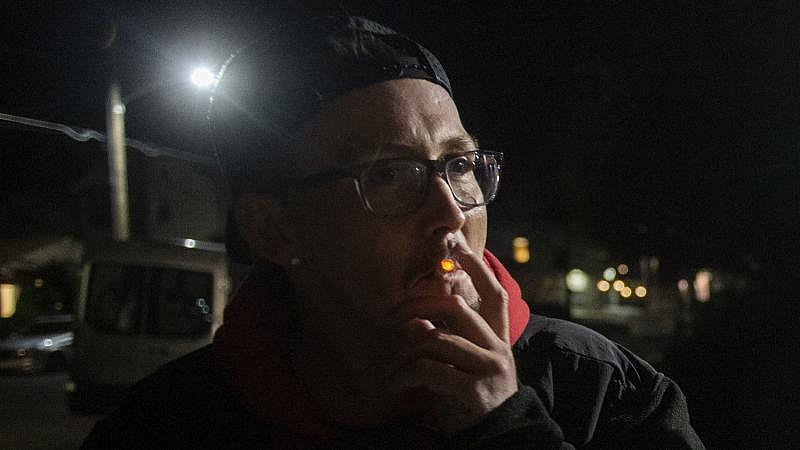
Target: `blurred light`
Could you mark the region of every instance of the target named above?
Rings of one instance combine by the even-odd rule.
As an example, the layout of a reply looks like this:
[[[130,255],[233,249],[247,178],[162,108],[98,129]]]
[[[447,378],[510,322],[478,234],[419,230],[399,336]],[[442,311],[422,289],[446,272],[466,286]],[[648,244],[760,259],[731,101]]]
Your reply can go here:
[[[123,114],[125,111],[125,106],[122,104],[115,104],[111,109],[114,114]]]
[[[634,292],[637,297],[642,298],[646,296],[647,294],[647,289],[643,286],[639,286],[635,288]]]
[[[701,270],[697,272],[693,285],[696,297],[698,301],[703,302],[708,302],[710,299],[710,289],[711,281],[713,277],[711,272],[707,270]]]
[[[629,270],[629,268],[625,263],[618,265],[617,270],[618,273],[622,275],[624,275],[628,274]]]
[[[613,286],[614,290],[619,291],[621,291],[625,286],[624,282],[621,280],[615,280],[612,286]]]
[[[627,298],[631,296],[632,292],[631,288],[626,286],[625,287],[624,286],[620,292],[620,295],[625,298]]]
[[[603,274],[603,278],[609,282],[613,280],[616,276],[617,272],[616,271],[613,267],[609,267],[604,270]]]
[[[4,283],[0,285],[0,317],[5,318],[10,318],[16,313],[16,306],[19,294],[19,290],[16,284]]]
[[[58,311],[62,310],[64,305],[63,304],[62,302],[55,302],[53,305],[54,309],[57,311]]]
[[[597,282],[597,289],[602,292],[606,292],[609,291],[610,287],[610,283],[606,280],[601,280]]]
[[[44,285],[44,280],[41,278],[36,278],[34,281],[34,287],[37,288],[42,288]]]
[[[196,241],[192,239],[185,239],[183,245],[187,248],[195,248],[196,245]]]
[[[43,340],[42,345],[45,347],[50,347],[54,344],[53,343],[52,339],[48,338],[47,338]]]
[[[521,264],[526,263],[530,261],[530,257],[529,240],[523,237],[517,237],[512,240],[513,253],[513,257],[514,261]]]
[[[207,88],[214,84],[215,80],[215,76],[209,69],[205,68],[198,68],[191,72],[191,79],[192,83],[201,88]]]
[[[568,289],[572,292],[578,293],[585,292],[588,288],[590,280],[588,275],[583,271],[579,269],[573,269],[567,274],[566,279],[566,284]]]
[[[680,293],[684,294],[688,293],[689,286],[689,282],[685,279],[682,279],[678,281],[678,289]]]

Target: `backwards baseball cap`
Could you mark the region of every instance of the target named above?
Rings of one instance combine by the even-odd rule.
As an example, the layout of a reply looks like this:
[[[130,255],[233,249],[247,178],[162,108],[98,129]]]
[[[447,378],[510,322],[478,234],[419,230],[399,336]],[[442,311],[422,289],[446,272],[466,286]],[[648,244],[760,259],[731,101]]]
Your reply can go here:
[[[443,87],[453,97],[450,81],[438,59],[423,46],[385,26],[361,17],[343,16],[330,16],[299,21],[268,30],[255,41],[235,52],[219,69],[208,115],[212,141],[221,168],[235,197],[248,192],[271,192],[284,185],[294,171],[292,167],[292,147],[303,124],[325,105],[346,92],[386,80],[412,78],[428,80]],[[248,264],[252,262],[247,247],[238,233],[233,214],[229,214],[226,235],[226,245],[232,261]]]
[[[303,123],[309,119],[324,105],[339,96],[354,89],[387,80],[405,78],[425,79],[442,86],[453,97],[450,83],[439,60],[423,46],[385,26],[361,17],[345,16],[330,16],[310,19],[270,29],[257,40],[235,52],[219,70],[209,109],[211,133],[218,160],[234,194],[269,191],[281,185],[293,171],[284,162],[291,159],[290,146]]]

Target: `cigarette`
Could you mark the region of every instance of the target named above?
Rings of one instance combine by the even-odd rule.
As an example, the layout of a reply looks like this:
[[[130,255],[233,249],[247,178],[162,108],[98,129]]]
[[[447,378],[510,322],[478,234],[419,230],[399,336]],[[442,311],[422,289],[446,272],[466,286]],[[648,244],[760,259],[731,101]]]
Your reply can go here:
[[[444,258],[440,260],[439,264],[441,269],[446,272],[452,272],[456,267],[455,261],[453,259],[449,258]]]

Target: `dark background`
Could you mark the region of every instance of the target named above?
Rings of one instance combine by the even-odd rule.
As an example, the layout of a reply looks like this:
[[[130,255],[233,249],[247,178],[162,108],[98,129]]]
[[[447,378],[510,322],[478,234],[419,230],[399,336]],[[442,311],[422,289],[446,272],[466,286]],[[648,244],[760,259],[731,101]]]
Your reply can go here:
[[[104,130],[104,100],[109,82],[117,79],[127,102],[127,136],[205,155],[210,153],[203,131],[204,96],[189,85],[186,73],[200,61],[213,67],[261,28],[299,16],[346,13],[364,15],[417,38],[441,59],[453,84],[456,99],[468,129],[479,137],[482,146],[506,152],[507,164],[502,193],[490,214],[508,220],[554,223],[604,243],[620,258],[659,254],[666,277],[709,263],[755,280],[751,294],[702,315],[700,332],[673,354],[663,370],[679,381],[689,397],[695,425],[709,445],[733,447],[796,442],[792,418],[799,400],[793,363],[797,363],[797,279],[800,140],[800,7],[769,2],[519,2],[497,3],[368,1],[283,3],[220,1],[127,2],[111,1],[53,2],[3,2],[0,78],[0,112]],[[16,128],[10,133],[0,128],[0,199],[16,207],[0,215],[2,237],[47,232],[51,227],[69,226],[74,217],[43,217],[19,198],[63,201],[71,195],[62,188],[84,172],[102,144],[72,143],[61,136]]]

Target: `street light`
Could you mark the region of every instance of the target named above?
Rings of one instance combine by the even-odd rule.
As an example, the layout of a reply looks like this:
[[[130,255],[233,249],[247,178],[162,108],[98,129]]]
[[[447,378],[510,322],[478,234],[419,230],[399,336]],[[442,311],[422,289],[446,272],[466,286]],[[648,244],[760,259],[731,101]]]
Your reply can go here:
[[[203,88],[207,88],[212,86],[216,82],[216,78],[214,74],[208,68],[203,67],[194,69],[192,72],[190,78],[193,84],[198,87]]]

